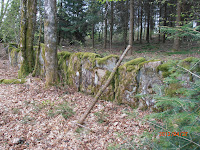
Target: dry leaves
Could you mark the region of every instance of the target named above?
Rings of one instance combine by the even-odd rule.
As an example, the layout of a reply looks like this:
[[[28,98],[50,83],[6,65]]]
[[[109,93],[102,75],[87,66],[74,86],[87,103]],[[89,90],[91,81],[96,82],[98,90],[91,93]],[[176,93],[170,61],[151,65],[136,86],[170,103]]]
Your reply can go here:
[[[147,124],[143,124],[139,121],[129,117],[125,112],[132,113],[133,110],[128,106],[124,105],[117,105],[111,102],[100,100],[96,105],[86,120],[83,128],[78,128],[75,132],[76,122],[81,116],[87,108],[88,104],[92,101],[92,96],[87,96],[81,93],[75,92],[71,89],[66,87],[52,87],[46,90],[44,82],[37,78],[27,77],[30,78],[30,82],[22,85],[8,85],[0,84],[0,149],[43,149],[75,149],[79,150],[86,149],[95,149],[99,150],[106,149],[109,145],[114,143],[119,144],[127,143],[127,139],[131,140],[134,135],[138,136],[142,134],[145,129],[149,130],[149,126]],[[0,60],[1,67],[0,68],[0,79],[7,78],[17,78],[17,69],[10,67],[7,60]],[[62,114],[54,114],[53,112],[56,107],[66,101],[73,110],[76,113],[67,119],[64,118]],[[147,112],[139,112],[139,115],[143,116],[149,113]],[[119,137],[118,133],[122,133],[123,135]],[[134,142],[138,142],[137,137]]]

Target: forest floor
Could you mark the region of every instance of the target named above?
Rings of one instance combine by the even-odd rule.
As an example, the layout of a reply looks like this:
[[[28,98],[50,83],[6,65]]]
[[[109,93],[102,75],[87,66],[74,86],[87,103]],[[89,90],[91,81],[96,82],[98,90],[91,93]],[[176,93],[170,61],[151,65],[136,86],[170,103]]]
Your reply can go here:
[[[195,57],[200,58],[200,43],[193,41],[195,42],[182,41],[181,43],[180,50],[178,51],[173,51],[173,41],[168,40],[167,39],[165,43],[158,43],[156,39],[153,39],[149,44],[145,41],[141,44],[137,41],[134,42],[132,51],[132,55],[126,55],[126,56],[123,62],[125,62],[139,57],[143,57],[147,59],[148,60],[156,59],[160,59],[164,61],[171,60],[178,60],[183,59],[189,57]],[[63,46],[59,46],[58,49],[59,51],[80,52],[91,52],[99,54],[102,56],[107,56],[110,54],[115,54],[120,56],[123,52],[125,48],[123,43],[116,42],[112,42],[114,43],[112,47],[113,48],[109,48],[109,44],[108,42],[107,47],[105,50],[102,46],[102,44],[96,44],[94,49],[88,44],[85,45],[87,46],[81,46],[77,44],[73,45],[65,45],[65,42],[62,43]]]
[[[134,146],[140,145],[139,138],[144,131],[150,132],[150,128],[149,125],[128,114],[134,114],[135,112],[132,108],[126,105],[118,105],[112,102],[101,100],[99,100],[88,117],[85,121],[84,127],[76,129],[76,122],[85,111],[92,100],[94,98],[78,92],[74,92],[74,90],[67,87],[57,87],[45,88],[45,81],[38,78],[27,77],[28,81],[24,84],[0,84],[0,150],[13,149],[13,150],[32,149],[37,150],[46,149],[69,149],[80,150],[95,149],[99,150],[106,149],[110,146],[125,144],[129,144],[128,147],[132,147],[130,140],[137,144]],[[8,60],[0,58],[0,79],[8,79],[17,78],[17,69],[10,66]],[[136,117],[142,117],[150,113],[148,112],[136,110],[139,115]],[[73,115],[66,119],[67,113]],[[60,109],[61,113],[56,113]]]
[[[98,149],[100,150],[117,145],[127,144],[127,147],[136,147],[143,143],[140,141],[142,133],[147,132],[151,132],[150,126],[139,119],[151,112],[146,111],[134,110],[130,107],[126,105],[118,105],[113,102],[99,100],[86,120],[83,128],[77,128],[76,122],[85,111],[93,98],[68,87],[58,86],[57,87],[45,88],[45,81],[35,77],[27,76],[28,81],[24,84],[0,84],[0,149],[12,149],[16,150],[25,149],[73,149],[77,150]],[[130,56],[126,56],[126,61],[139,57],[144,57],[148,60],[153,59],[169,60],[170,59],[183,59],[187,57],[196,57],[200,58],[200,48],[197,46],[188,50],[187,49],[177,52],[168,51],[170,45],[160,47],[158,44],[151,45],[147,44],[140,45],[134,44],[134,53]],[[59,48],[60,51],[67,50],[72,52],[85,51],[100,53],[103,57],[109,54],[115,54],[120,55],[123,51],[123,46],[116,48],[104,50],[100,48],[93,49],[88,47],[71,46],[66,48],[65,46]],[[10,66],[8,60],[0,56],[0,79],[8,79],[17,78],[17,69]],[[71,116],[66,119],[66,114],[71,114]]]

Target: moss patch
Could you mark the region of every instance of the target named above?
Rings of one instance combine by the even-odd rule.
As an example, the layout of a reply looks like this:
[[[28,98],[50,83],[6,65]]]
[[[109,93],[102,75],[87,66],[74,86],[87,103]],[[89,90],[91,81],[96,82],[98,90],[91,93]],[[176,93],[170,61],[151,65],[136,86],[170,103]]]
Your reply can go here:
[[[22,84],[26,82],[26,80],[24,79],[1,79],[0,82],[0,84]]]
[[[96,59],[98,64],[101,65],[106,63],[108,59],[112,58],[116,58],[119,59],[119,56],[117,55],[110,55],[102,58],[98,58]]]
[[[13,47],[18,48],[18,44],[14,43],[9,43],[9,47]]]
[[[138,58],[137,58],[125,63],[125,64],[120,67],[120,70],[122,68],[126,68],[127,71],[130,72],[136,69],[135,65],[137,65],[145,61],[146,61],[146,59],[142,57]]]
[[[167,89],[166,87],[165,93],[166,95],[172,97],[176,95],[177,94],[177,90],[181,88],[182,87],[180,83],[171,83]]]
[[[162,64],[157,67],[157,71],[162,71],[162,75],[165,79],[167,77],[172,73],[169,71],[171,64],[170,62],[169,62]]]
[[[61,51],[63,52],[59,52],[57,53],[58,57],[58,60],[62,55],[63,59],[67,59],[73,54],[67,51]]]

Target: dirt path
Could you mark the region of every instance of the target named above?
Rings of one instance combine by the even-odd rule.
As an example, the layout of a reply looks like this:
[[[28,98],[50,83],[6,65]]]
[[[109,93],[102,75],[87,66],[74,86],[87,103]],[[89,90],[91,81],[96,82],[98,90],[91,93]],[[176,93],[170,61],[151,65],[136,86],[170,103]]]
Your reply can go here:
[[[130,118],[126,113],[133,113],[133,110],[128,106],[123,105],[119,106],[111,102],[101,100],[95,107],[92,112],[86,120],[84,128],[80,128],[76,131],[74,131],[75,127],[75,121],[77,121],[81,114],[83,114],[92,98],[91,96],[87,96],[81,93],[75,92],[71,89],[67,88],[59,88],[53,87],[49,89],[46,89],[42,80],[30,77],[30,82],[22,85],[11,84],[11,85],[0,84],[0,149],[12,149],[16,150],[23,149],[60,149],[58,150],[67,149],[75,149],[79,150],[96,149],[100,150],[105,149],[110,145],[127,143],[127,139],[132,141],[133,136],[139,136],[145,130],[149,130],[149,126],[140,122],[134,118]],[[7,78],[17,78],[17,69],[9,66],[8,60],[0,60],[0,79]],[[74,114],[66,120],[62,114],[70,113],[69,105],[73,110]],[[139,112],[139,116],[144,116],[148,112]],[[134,138],[133,141],[137,143],[139,139]],[[58,113],[58,109],[62,111],[62,113]],[[120,137],[117,133],[123,134]]]

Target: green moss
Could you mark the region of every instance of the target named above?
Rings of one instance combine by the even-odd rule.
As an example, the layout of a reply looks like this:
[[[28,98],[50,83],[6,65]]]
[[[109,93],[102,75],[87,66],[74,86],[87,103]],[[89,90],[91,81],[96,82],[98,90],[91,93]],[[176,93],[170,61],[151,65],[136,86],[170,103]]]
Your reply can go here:
[[[24,79],[1,79],[0,84],[22,84],[26,82],[26,80]]]
[[[169,70],[170,64],[171,63],[165,63],[160,65],[157,67],[158,72],[159,71],[164,71],[165,72]]]
[[[144,65],[145,64],[151,62],[162,61],[159,59],[155,59],[147,61],[146,61],[139,63],[139,68],[143,67]]]
[[[102,58],[98,58],[96,59],[98,64],[101,65],[101,64],[105,64],[106,63],[108,59],[112,58],[116,58],[119,59],[119,56],[117,55],[110,55]]]
[[[146,61],[146,59],[142,57],[138,58],[137,58],[125,63],[124,65],[127,69],[130,65],[134,66],[132,65],[137,65],[145,61]]]
[[[169,62],[162,64],[157,67],[157,71],[162,71],[162,75],[164,78],[168,77],[171,73],[169,70],[171,65],[173,65]]]
[[[14,43],[9,43],[9,47],[13,47],[18,48],[18,44]]]
[[[11,48],[10,50],[11,62],[12,67],[13,66],[17,65],[17,55],[20,51],[20,49],[18,48]]]
[[[58,60],[60,56],[61,57],[62,55],[63,59],[68,59],[72,54],[72,53],[65,51],[61,51],[63,52],[59,52],[57,53],[58,57]]]
[[[21,65],[20,70],[18,70],[18,78],[21,78],[19,79],[24,78],[29,74],[29,69],[28,64],[23,61]]]
[[[181,62],[190,62],[188,63],[195,62],[196,62],[200,59],[193,57],[187,57],[189,58],[185,58],[184,60],[181,60]]]
[[[193,65],[199,61],[199,59],[194,57],[189,57],[185,59],[180,61],[179,64],[181,66],[187,69],[190,69]],[[197,66],[194,68],[193,69],[194,71],[196,67],[196,71],[199,71],[200,69],[200,68],[197,68]]]
[[[41,43],[40,46],[42,49],[42,57],[45,61],[45,44]]]
[[[177,94],[177,90],[181,88],[182,87],[180,83],[171,83],[168,88],[165,89],[165,94],[168,96],[172,97],[176,95]]]

